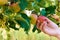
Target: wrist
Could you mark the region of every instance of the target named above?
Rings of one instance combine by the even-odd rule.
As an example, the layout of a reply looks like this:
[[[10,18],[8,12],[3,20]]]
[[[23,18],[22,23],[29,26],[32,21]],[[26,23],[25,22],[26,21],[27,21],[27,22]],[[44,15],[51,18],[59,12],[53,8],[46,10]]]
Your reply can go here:
[[[60,27],[57,31],[57,33],[56,37],[60,40]]]

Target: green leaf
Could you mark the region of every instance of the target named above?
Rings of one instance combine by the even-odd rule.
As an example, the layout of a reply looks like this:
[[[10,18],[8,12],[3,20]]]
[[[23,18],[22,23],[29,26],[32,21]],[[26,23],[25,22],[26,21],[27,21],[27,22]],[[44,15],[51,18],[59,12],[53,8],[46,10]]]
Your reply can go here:
[[[35,1],[40,2],[42,0],[37,0]]]
[[[3,19],[4,16],[1,14],[0,15],[0,19]]]
[[[45,9],[43,9],[40,11],[41,15],[46,16],[47,15]]]
[[[50,6],[46,8],[45,8],[47,16],[49,14],[54,14],[55,12],[56,6]]]
[[[11,2],[18,2],[18,0],[8,0]]]
[[[29,24],[30,22],[30,18],[26,15],[27,14],[21,13],[20,14]]]
[[[14,0],[14,2],[18,2],[18,0]]]
[[[35,7],[34,5],[34,8],[37,13],[40,12],[40,7],[36,5]]]
[[[25,0],[20,0],[19,7],[20,5],[21,10],[24,10],[27,6],[28,2]]]
[[[4,13],[5,15],[9,15],[12,14],[12,10],[10,10],[8,6],[3,6]]]
[[[18,14],[15,19],[18,24],[20,24],[20,27],[24,28],[24,29],[26,32],[27,34],[30,28],[30,19],[26,14],[22,13],[20,14]]]
[[[8,9],[5,10],[5,15],[9,15],[12,14],[12,11]]]
[[[28,2],[28,4],[26,8],[26,9],[31,10],[34,8],[32,6],[35,4],[32,2]]]
[[[30,25],[29,25],[25,22],[21,20],[16,20],[17,23],[20,24],[20,27],[24,28],[24,31],[28,32],[30,28]]]
[[[40,2],[36,3],[37,5],[41,7],[45,7],[46,2],[43,0],[44,1],[41,0]]]
[[[37,28],[36,25],[35,25],[32,31],[35,32],[37,30],[39,34],[41,31],[38,29]]]
[[[8,20],[9,26],[9,27],[14,29],[17,30],[18,30],[18,27],[17,29],[15,25],[17,24],[12,20],[10,19]]]

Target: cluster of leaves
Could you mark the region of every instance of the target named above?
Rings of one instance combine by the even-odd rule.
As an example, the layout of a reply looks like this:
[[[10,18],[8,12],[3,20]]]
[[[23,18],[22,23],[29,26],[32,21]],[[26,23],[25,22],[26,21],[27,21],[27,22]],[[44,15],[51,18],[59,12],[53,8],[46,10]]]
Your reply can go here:
[[[24,12],[25,9],[27,9],[27,10],[34,10],[36,13],[35,14],[40,15],[38,13],[40,13],[42,15],[47,17],[49,14],[54,14],[55,13],[56,5],[52,5],[52,1],[49,0],[7,0],[8,1],[7,3],[4,3],[4,1],[3,2],[0,2],[0,4],[2,3],[4,3],[4,4],[0,5],[0,8],[1,10],[0,11],[2,11],[2,12],[0,12],[0,14],[1,16],[0,16],[0,19],[4,20],[1,18],[6,17],[5,24],[7,28],[13,28],[13,29],[18,30],[21,27],[24,28],[25,31],[28,33],[29,30],[30,29],[30,25],[32,24],[30,22],[32,19],[26,15]],[[35,30],[38,30],[38,32],[41,32],[36,28],[36,23],[33,29],[32,29],[33,32],[35,32]],[[19,24],[19,28],[16,27],[16,24]],[[40,8],[44,8],[44,9],[40,10]],[[2,10],[3,10],[3,11]]]

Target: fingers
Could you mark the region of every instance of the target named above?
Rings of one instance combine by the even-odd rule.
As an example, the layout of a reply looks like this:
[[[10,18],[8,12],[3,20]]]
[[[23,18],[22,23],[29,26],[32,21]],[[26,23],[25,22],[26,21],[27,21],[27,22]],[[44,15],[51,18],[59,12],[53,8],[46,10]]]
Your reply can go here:
[[[56,29],[54,28],[58,28],[58,26],[53,22],[47,18],[46,17],[43,23],[40,23],[39,19],[37,22],[37,28],[41,30],[44,30],[42,29],[46,26],[45,25],[49,28]]]
[[[37,28],[39,29],[41,24],[39,20],[37,20]]]
[[[49,19],[47,18],[46,17],[47,26],[49,26],[51,28],[58,28],[58,25],[57,25]]]
[[[42,31],[47,34],[48,30],[49,32],[48,28],[47,23],[44,23],[43,28],[42,26]]]
[[[40,30],[43,30],[41,31],[45,30],[43,28],[47,26],[47,23],[44,21],[40,26]]]
[[[52,30],[48,27],[46,22],[44,22],[44,24],[42,26],[41,32],[42,31],[47,34],[49,35],[53,35],[51,34],[54,33],[53,30]]]
[[[48,23],[53,22],[49,19],[47,18],[44,20]]]

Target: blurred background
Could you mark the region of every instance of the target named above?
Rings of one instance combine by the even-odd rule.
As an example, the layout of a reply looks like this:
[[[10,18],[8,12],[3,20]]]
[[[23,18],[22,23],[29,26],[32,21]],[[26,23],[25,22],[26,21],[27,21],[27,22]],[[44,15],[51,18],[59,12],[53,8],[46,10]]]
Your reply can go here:
[[[50,35],[45,34],[42,32],[40,31],[42,30],[37,29],[36,23],[37,19],[36,21],[36,16],[34,15],[41,16],[41,15],[44,16],[48,18],[55,23],[60,27],[60,0],[0,0],[0,40],[56,40],[58,39],[52,36],[48,36]],[[32,14],[33,14],[33,15],[32,16]]]

